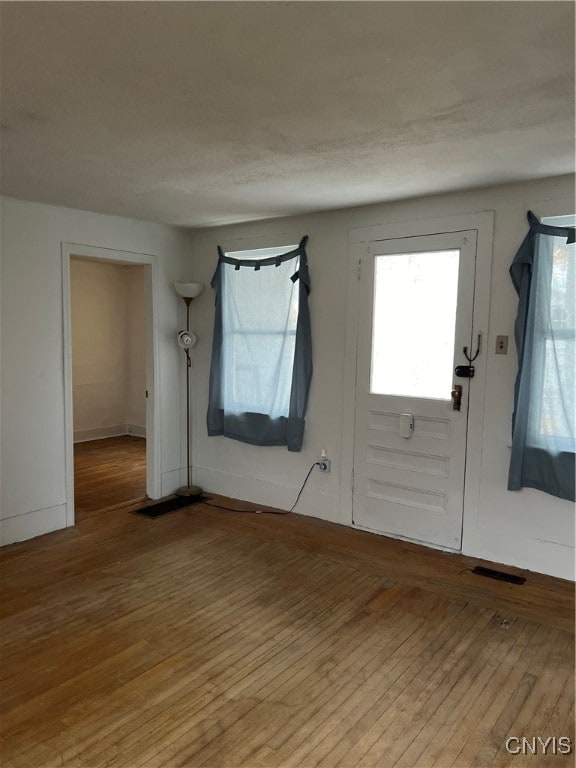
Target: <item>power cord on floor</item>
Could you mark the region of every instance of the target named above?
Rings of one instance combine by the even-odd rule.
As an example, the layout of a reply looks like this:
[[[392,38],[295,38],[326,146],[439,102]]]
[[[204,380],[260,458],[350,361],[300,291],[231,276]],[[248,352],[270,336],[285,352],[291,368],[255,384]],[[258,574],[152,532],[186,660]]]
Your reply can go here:
[[[243,509],[234,508],[212,503],[205,502],[207,506],[234,512],[260,514],[278,514],[282,515],[289,514],[293,512],[299,500],[309,478],[315,466],[319,466],[320,462],[314,462],[311,466],[298,492],[295,502],[289,510],[265,510]]]
[[[315,466],[319,466],[320,462],[314,462],[311,466],[305,478],[299,491],[295,501],[291,508],[285,513],[292,513],[295,508],[298,502],[306,484]]]

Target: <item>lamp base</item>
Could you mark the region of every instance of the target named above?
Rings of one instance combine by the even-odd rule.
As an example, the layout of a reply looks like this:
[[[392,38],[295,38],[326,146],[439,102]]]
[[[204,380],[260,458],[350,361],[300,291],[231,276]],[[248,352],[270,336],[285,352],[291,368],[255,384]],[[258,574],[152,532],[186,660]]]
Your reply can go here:
[[[175,494],[179,496],[192,497],[198,496],[202,494],[202,490],[199,486],[191,485],[182,487],[175,491]]]

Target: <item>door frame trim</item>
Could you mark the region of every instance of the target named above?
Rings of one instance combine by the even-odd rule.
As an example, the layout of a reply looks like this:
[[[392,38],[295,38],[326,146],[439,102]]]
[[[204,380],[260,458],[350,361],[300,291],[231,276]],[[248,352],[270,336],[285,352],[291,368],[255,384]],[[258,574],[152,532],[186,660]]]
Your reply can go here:
[[[67,242],[61,242],[63,329],[64,405],[66,511],[66,527],[75,525],[74,484],[73,396],[72,371],[72,334],[70,261],[73,256],[97,261],[146,266],[149,270],[146,278],[145,299],[147,349],[146,374],[146,388],[149,393],[146,410],[146,452],[147,494],[151,499],[161,498],[161,469],[160,378],[158,369],[159,351],[159,306],[158,293],[159,277],[157,257],[153,255]]]
[[[477,231],[476,265],[472,329],[473,338],[481,331],[484,340],[483,351],[475,363],[476,373],[470,384],[466,462],[462,524],[462,550],[466,549],[466,529],[476,530],[478,523],[486,374],[487,370],[490,302],[494,223],[494,210],[439,218],[392,222],[382,225],[349,229],[348,285],[345,348],[344,408],[342,425],[341,502],[341,521],[353,527],[353,486],[358,338],[359,288],[358,264],[369,244],[376,241],[417,237],[471,230]]]

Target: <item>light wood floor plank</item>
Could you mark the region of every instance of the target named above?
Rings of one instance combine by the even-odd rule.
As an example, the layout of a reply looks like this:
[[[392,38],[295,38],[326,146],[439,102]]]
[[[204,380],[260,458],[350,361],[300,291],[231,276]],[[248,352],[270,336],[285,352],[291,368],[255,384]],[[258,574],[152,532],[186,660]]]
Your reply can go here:
[[[561,671],[566,657],[573,645],[573,638],[559,636],[544,660],[542,660],[540,668],[533,664],[530,671],[534,679],[534,683],[528,696],[514,721],[505,729],[506,720],[498,725],[498,730],[491,749],[485,745],[478,757],[479,763],[502,767],[514,765],[516,758],[501,747],[509,736],[526,736],[530,738],[539,736],[545,740],[550,735],[555,736],[546,729],[555,706],[560,698],[565,685],[565,680]]]
[[[377,636],[388,636],[393,640],[398,633],[388,634],[386,629],[392,621],[396,628],[402,615],[418,621],[414,632],[402,643],[394,645],[371,657],[367,679],[360,678],[357,685],[349,685],[345,699],[335,707],[332,695],[316,703],[312,716],[308,718],[302,733],[298,735],[298,744],[293,738],[282,745],[289,764],[296,765],[300,759],[306,760],[312,751],[319,761],[343,735],[350,746],[357,743],[358,731],[364,732],[362,726],[356,726],[363,713],[374,711],[382,697],[390,692],[407,673],[407,669],[416,675],[419,669],[414,664],[449,626],[460,621],[464,605],[454,604],[449,616],[444,615],[444,621],[436,623],[424,622],[421,614],[408,610],[400,611],[397,615],[389,610],[381,614],[379,624],[376,628]],[[396,595],[411,592],[398,587],[389,591]],[[311,737],[302,739],[309,732]],[[345,722],[346,728],[341,728]]]
[[[525,571],[525,586],[490,581],[471,574],[475,559],[446,554],[295,515],[262,515],[228,512],[201,503],[151,520],[131,513],[145,486],[144,440],[116,438],[76,446],[77,527],[4,548],[1,553],[0,618],[0,755],[2,768],[354,768],[473,768],[574,767],[574,755],[511,756],[503,746],[508,735],[574,737],[574,585]],[[213,496],[213,502],[253,511],[256,505]]]
[[[370,674],[369,666],[375,661],[375,649],[373,639],[367,626],[369,619],[355,619],[356,628],[347,630],[351,638],[329,637],[323,647],[318,648],[314,659],[303,665],[299,665],[297,674],[290,669],[273,693],[273,700],[287,708],[278,716],[270,718],[267,709],[269,697],[261,701],[250,716],[260,720],[259,739],[265,739],[268,746],[274,750],[277,756],[293,753],[292,747],[286,744],[285,723],[289,723],[290,733],[297,732],[299,739],[305,738],[310,723],[319,724],[318,715],[319,710],[325,716],[329,716],[341,701],[345,701],[356,686]],[[217,738],[194,757],[200,760],[199,765],[207,765],[224,760],[230,735],[226,734]],[[239,741],[235,749],[233,758],[236,764],[248,763],[254,746]],[[234,730],[239,733],[246,727],[243,718],[235,723]],[[398,627],[399,634],[403,628]]]
[[[556,638],[555,634],[548,628],[541,627],[536,634],[521,660],[495,698],[482,708],[482,716],[478,717],[475,712],[465,741],[456,738],[450,746],[449,761],[445,753],[438,761],[438,768],[448,766],[463,767],[469,765],[489,765],[492,759],[494,746],[500,749],[503,743],[503,734],[507,732],[529,695],[535,679],[530,670],[539,665],[549,652]],[[481,760],[484,749],[483,762],[475,763],[476,759]]]
[[[467,731],[468,723],[476,720],[489,705],[519,662],[522,654],[529,645],[538,626],[519,620],[507,623],[505,633],[492,633],[484,647],[469,659],[469,666],[463,673],[443,701],[431,715],[398,761],[398,766],[409,766],[418,765],[424,768],[435,765],[440,755],[450,741],[460,737],[460,731]]]
[[[571,739],[572,746],[576,743],[576,721],[574,707],[574,680],[566,680],[562,692],[546,725],[544,733],[549,735]],[[540,763],[543,767],[571,765],[570,761],[574,757],[564,751],[550,749],[542,758]]]
[[[180,696],[184,685],[187,690],[192,690],[193,699],[197,697],[197,692],[206,677],[209,681],[214,667],[229,666],[234,659],[234,655],[244,651],[243,645],[235,643],[235,637],[239,632],[238,627],[234,631],[227,631],[223,638],[223,643],[217,643],[209,646],[210,650],[210,661],[204,666],[196,667],[193,680],[178,677],[168,689],[163,689],[162,696],[162,703],[165,709],[170,705],[170,698],[175,697],[176,691]],[[260,608],[256,616],[258,628],[265,633],[267,629],[266,625],[263,621]],[[185,656],[187,663],[194,662],[198,665],[197,649],[192,645],[193,660]],[[278,654],[278,642],[280,638],[276,635],[271,645],[274,653]],[[309,596],[305,599],[299,594],[298,599],[301,605],[309,604]],[[244,642],[249,649],[253,648],[253,640],[249,638]],[[277,625],[280,621],[277,613],[272,622]],[[258,582],[254,582],[257,588],[256,599],[259,595],[260,589]],[[93,696],[91,700],[95,702],[99,698]],[[209,643],[210,638],[203,636]],[[100,739],[96,742],[100,747]],[[258,668],[256,663],[253,668]],[[327,589],[333,589],[330,585]],[[105,702],[108,697],[104,696]]]
[[[342,626],[358,601],[358,588],[362,580],[355,579],[350,584],[350,595],[348,601],[341,598],[331,604],[332,608],[319,613],[308,610],[305,623],[295,633],[289,632],[286,638],[288,642],[284,644],[282,635],[277,636],[270,644],[254,651],[249,658],[255,662],[253,668],[248,667],[248,674],[237,675],[221,686],[211,705],[203,706],[200,719],[191,731],[187,707],[183,710],[175,740],[168,751],[173,750],[177,753],[186,748],[196,735],[203,744],[211,741],[215,731],[205,729],[204,718],[219,706],[220,702],[231,697],[244,698],[259,694],[261,690],[273,695],[285,676],[291,676],[296,666],[322,650],[322,643],[330,644],[332,638]],[[154,744],[152,764],[161,765],[165,763],[167,758],[166,750],[161,758],[155,757],[158,747]],[[220,728],[218,719],[216,729]]]

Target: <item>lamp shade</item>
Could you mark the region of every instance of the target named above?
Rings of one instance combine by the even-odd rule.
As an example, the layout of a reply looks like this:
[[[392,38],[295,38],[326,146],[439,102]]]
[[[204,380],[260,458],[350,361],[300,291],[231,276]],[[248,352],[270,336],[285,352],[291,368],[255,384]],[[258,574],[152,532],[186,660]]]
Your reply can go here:
[[[196,283],[192,282],[188,283],[180,282],[174,282],[173,284],[174,288],[181,297],[185,298],[189,298],[193,299],[200,295],[204,287],[202,283]]]

